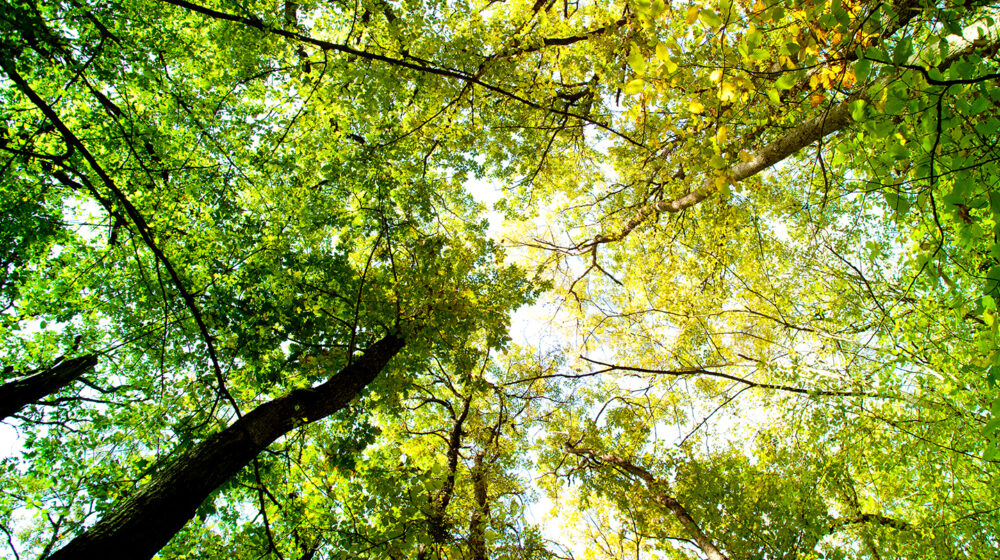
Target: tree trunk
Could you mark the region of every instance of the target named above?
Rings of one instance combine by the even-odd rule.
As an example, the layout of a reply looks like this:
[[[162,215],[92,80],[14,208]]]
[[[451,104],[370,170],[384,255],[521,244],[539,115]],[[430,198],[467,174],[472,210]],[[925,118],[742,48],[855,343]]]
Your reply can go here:
[[[217,488],[245,467],[265,448],[280,437],[299,427],[324,418],[343,408],[372,382],[404,345],[404,339],[389,334],[368,348],[362,357],[317,387],[292,391],[283,396],[259,406],[222,431],[214,435],[181,456],[156,474],[151,481],[117,504],[114,509],[92,527],[48,558],[53,560],[98,558],[147,559],[157,553],[194,515],[199,505]]]
[[[446,519],[447,509],[453,497],[460,450],[462,445],[463,425],[468,415],[472,398],[471,394],[463,400],[463,407],[460,414],[454,418],[448,441],[448,449],[446,453],[447,463],[447,474],[440,490],[430,498],[429,509],[427,515],[427,529],[430,540],[431,546],[424,546],[419,549],[417,555],[417,560],[425,560],[431,556],[433,548],[438,548],[448,541],[450,528]]]
[[[475,507],[471,516],[469,530],[469,552],[471,560],[487,560],[485,536],[486,523],[489,515],[488,488],[487,476],[483,466],[483,453],[481,452],[475,456],[473,468],[471,472],[474,493]]]
[[[70,384],[95,366],[98,360],[95,354],[88,355],[62,361],[45,370],[34,373],[25,378],[10,382],[0,386],[0,421],[16,413],[23,408],[57,391]]]

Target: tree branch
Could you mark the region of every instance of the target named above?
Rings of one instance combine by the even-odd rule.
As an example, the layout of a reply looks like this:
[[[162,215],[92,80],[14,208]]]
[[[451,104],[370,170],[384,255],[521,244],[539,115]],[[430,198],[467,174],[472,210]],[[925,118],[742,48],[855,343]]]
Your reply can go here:
[[[241,414],[237,403],[227,389],[212,337],[191,292],[186,288],[177,271],[156,242],[155,237],[144,217],[119,188],[85,145],[69,128],[50,105],[35,92],[23,77],[17,72],[14,61],[5,57],[0,57],[0,67],[58,131],[68,145],[79,151],[84,159],[114,196],[136,228],[144,243],[166,269],[185,304],[191,312],[202,338],[206,345],[218,385],[219,393],[229,401],[238,416]]]
[[[30,373],[27,377],[13,381],[0,386],[0,421],[16,413],[23,408],[65,387],[96,366],[99,358],[94,354],[87,355],[59,362],[44,370]]]
[[[850,102],[857,100],[869,100],[869,87],[848,97],[825,112],[806,121],[759,150],[748,160],[733,165],[725,177],[727,183],[736,183],[749,178],[773,166],[813,143],[852,124],[853,120],[850,113]],[[699,203],[718,192],[715,175],[703,180],[700,186],[688,193],[677,198],[649,203],[639,208],[630,220],[616,232],[598,235],[577,249],[586,249],[594,245],[619,241],[653,216],[663,213],[678,213]],[[1000,31],[994,26],[989,26],[984,22],[976,22],[964,31],[963,36],[951,35],[949,42],[950,48],[960,48],[947,56],[937,69],[946,68],[961,57],[981,49],[995,52],[1000,46]],[[993,78],[994,74],[973,79],[954,81],[954,83],[972,83]],[[974,31],[983,33],[975,39],[966,38]],[[875,84],[887,85],[890,79],[884,77]],[[912,69],[923,71],[930,82],[925,68],[913,66]],[[952,81],[936,81],[942,85],[952,85]]]
[[[660,375],[679,376],[702,375],[734,381],[754,388],[773,389],[807,395],[813,395],[843,397],[875,397],[880,395],[860,391],[812,390],[790,386],[756,382],[733,375],[697,367],[674,370],[665,370],[617,365],[590,359],[584,356],[579,356],[584,360],[590,363],[603,366],[607,369],[595,373],[602,373],[608,371],[628,371]]]
[[[666,484],[657,480],[652,473],[620,457],[610,454],[598,454],[592,449],[576,447],[571,442],[565,442],[564,447],[569,452],[579,456],[587,458],[598,463],[610,464],[642,480],[653,495],[655,501],[669,509],[674,516],[691,535],[699,548],[711,560],[728,560],[727,556],[708,538],[680,502],[674,497],[664,491]]]
[[[416,62],[354,48],[348,45],[314,38],[303,34],[267,25],[258,17],[244,17],[212,9],[182,0],[164,0],[166,3],[213,18],[240,23],[261,31],[315,46],[323,50],[331,50],[369,60],[376,61],[420,72],[459,80],[473,84],[521,103],[531,108],[572,118],[588,123],[619,137],[632,144],[642,148],[643,144],[606,124],[583,115],[554,107],[547,107],[514,92],[481,80],[477,75],[445,67],[441,67],[411,56]]]

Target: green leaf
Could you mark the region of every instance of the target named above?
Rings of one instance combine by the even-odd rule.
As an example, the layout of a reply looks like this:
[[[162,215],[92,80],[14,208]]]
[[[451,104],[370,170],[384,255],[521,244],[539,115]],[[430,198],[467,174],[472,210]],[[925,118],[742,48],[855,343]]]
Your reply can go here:
[[[863,120],[865,114],[864,110],[865,104],[864,100],[859,99],[850,102],[850,111],[853,121],[859,122]]]
[[[994,460],[1000,453],[1000,450],[998,450],[997,441],[991,441],[987,446],[984,451],[982,456],[983,460],[990,461]]]
[[[907,63],[912,53],[912,41],[910,37],[903,37],[897,44],[892,54],[892,62],[897,65],[902,65]]]
[[[974,127],[981,135],[988,137],[994,137],[1000,129],[1000,120],[995,117],[991,117],[988,119],[975,124]]]
[[[986,374],[986,379],[990,387],[997,387],[1000,382],[1000,368],[997,364],[993,364],[987,369]]]
[[[646,67],[646,61],[639,50],[633,45],[628,56],[628,61],[631,68],[638,74],[644,74]]]
[[[888,190],[882,190],[882,194],[889,206],[895,213],[899,217],[905,216],[909,210],[911,205],[908,199],[905,195]]]
[[[887,97],[883,110],[888,115],[896,115],[902,112],[906,108],[907,100],[891,91],[890,91]]]
[[[871,68],[871,61],[866,58],[861,58],[854,63],[853,70],[856,80],[859,84],[863,84],[867,81]]]
[[[707,25],[711,27],[717,27],[722,26],[724,22],[722,18],[714,10],[706,8],[701,10],[700,15],[701,20]]]
[[[994,440],[999,427],[1000,429],[1000,417],[992,417],[987,423],[982,430],[982,434]]]
[[[785,72],[775,81],[775,85],[778,89],[785,90],[791,89],[797,82],[797,74],[793,72]]]

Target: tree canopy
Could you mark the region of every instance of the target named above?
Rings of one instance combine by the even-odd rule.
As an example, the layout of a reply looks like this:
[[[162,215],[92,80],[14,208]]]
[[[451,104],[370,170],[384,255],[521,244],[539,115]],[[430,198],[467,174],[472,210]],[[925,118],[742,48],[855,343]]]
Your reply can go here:
[[[1000,553],[1000,332],[1000,5],[976,0],[744,0],[583,2],[578,0],[283,0],[4,0],[0,20],[0,408],[10,448],[0,460],[0,541],[10,558],[144,558],[693,559],[990,558]],[[495,186],[500,200],[487,209],[476,185]]]

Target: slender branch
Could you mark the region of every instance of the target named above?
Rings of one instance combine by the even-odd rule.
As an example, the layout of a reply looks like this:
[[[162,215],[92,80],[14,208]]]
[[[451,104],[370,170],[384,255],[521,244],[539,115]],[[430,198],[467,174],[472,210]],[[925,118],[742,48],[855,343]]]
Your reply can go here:
[[[791,386],[757,382],[733,375],[697,367],[667,370],[617,365],[603,362],[580,356],[583,360],[596,365],[603,366],[607,369],[594,373],[602,373],[608,371],[627,371],[660,375],[680,376],[703,375],[734,381],[755,388],[771,389],[813,396],[813,395],[843,397],[876,397],[880,395],[859,391],[845,391],[810,389],[805,389]]]
[[[569,442],[565,442],[564,447],[569,452],[579,456],[587,458],[600,464],[607,464],[612,465],[642,480],[653,495],[655,501],[669,509],[674,516],[691,535],[701,550],[711,560],[728,560],[727,556],[704,533],[680,502],[666,491],[666,484],[662,481],[657,480],[652,473],[618,456],[611,454],[599,454],[592,449],[577,447]]]

